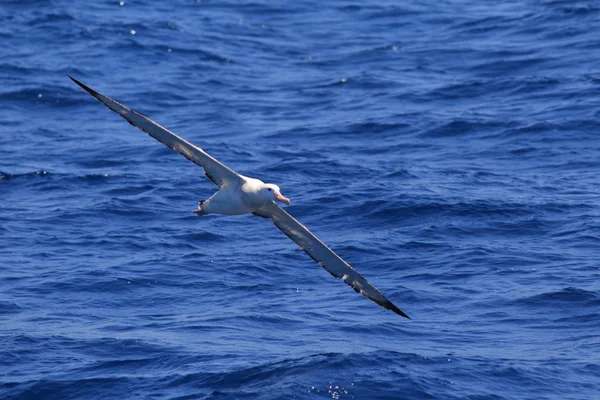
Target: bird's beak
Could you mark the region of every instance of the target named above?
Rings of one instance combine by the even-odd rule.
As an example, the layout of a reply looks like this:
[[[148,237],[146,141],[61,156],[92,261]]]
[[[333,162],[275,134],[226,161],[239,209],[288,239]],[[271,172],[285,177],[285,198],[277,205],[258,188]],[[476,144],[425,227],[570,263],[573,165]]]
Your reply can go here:
[[[275,194],[275,198],[279,201],[284,203],[288,205],[292,204],[291,203],[291,200],[288,198],[283,196],[280,192],[276,192]]]

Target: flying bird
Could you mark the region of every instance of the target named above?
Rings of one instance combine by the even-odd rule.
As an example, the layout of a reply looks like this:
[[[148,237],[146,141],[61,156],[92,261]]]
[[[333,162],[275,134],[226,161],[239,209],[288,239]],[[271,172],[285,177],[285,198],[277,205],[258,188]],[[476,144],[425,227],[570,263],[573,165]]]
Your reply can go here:
[[[316,262],[336,278],[341,279],[355,290],[381,306],[409,319],[411,319],[390,301],[376,288],[304,226],[278,205],[275,201],[290,205],[291,200],[282,195],[280,188],[276,185],[263,182],[237,173],[211,156],[202,149],[180,137],[146,117],[124,105],[88,87],[69,75],[69,78],[104,105],[121,116],[128,122],[196,164],[203,168],[205,174],[219,189],[215,194],[206,200],[200,201],[194,213],[199,216],[210,214],[235,215],[252,213],[257,216],[268,219]]]

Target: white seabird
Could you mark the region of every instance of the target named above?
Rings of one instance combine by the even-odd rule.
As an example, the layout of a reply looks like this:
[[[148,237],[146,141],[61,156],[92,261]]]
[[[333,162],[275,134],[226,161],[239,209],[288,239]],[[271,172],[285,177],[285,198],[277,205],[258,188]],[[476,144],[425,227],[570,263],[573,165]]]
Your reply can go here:
[[[69,76],[77,84],[108,108],[117,113],[132,125],[140,129],[167,146],[203,168],[205,175],[220,189],[208,200],[200,201],[198,209],[193,212],[199,216],[211,213],[229,215],[234,215],[251,213],[270,220],[316,262],[336,278],[341,279],[355,290],[383,307],[409,319],[407,315],[398,308],[339,256],[313,234],[308,229],[275,203],[275,199],[288,205],[291,201],[282,195],[279,186],[272,184],[266,184],[259,180],[241,175],[221,163],[203,150],[142,115],[122,104],[97,92]]]

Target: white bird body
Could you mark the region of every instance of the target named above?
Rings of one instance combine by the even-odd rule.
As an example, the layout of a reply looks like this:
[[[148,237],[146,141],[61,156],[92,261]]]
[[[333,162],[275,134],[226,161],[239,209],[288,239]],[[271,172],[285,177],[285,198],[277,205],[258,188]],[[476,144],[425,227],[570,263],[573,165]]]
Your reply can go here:
[[[336,278],[341,279],[355,290],[385,308],[407,318],[410,318],[391,302],[353,268],[328,247],[303,225],[275,203],[277,201],[290,205],[290,200],[282,195],[280,189],[277,185],[265,183],[257,179],[247,177],[237,173],[220,162],[201,149],[151,120],[110,98],[101,94],[70,77],[74,82],[107,107],[121,116],[132,125],[140,129],[167,146],[203,168],[206,176],[220,189],[207,200],[200,201],[198,209],[193,212],[199,216],[207,214],[237,215],[250,213],[270,220],[316,262]]]
[[[212,196],[199,204],[199,210],[193,211],[197,214],[203,215],[211,213],[225,215],[238,215],[252,213],[256,211],[260,208],[268,201],[273,200],[275,195],[271,196],[265,196],[262,192],[264,188],[273,189],[274,185],[266,184],[259,179],[251,178],[240,175],[243,182],[226,184]],[[276,194],[279,190],[278,187]]]
[[[203,215],[209,213],[227,215],[240,215],[250,213],[259,208],[263,204],[257,204],[256,207],[249,206],[245,198],[242,187],[231,184],[225,186],[214,194],[208,200],[204,201],[199,204],[199,212],[197,209],[196,213]]]

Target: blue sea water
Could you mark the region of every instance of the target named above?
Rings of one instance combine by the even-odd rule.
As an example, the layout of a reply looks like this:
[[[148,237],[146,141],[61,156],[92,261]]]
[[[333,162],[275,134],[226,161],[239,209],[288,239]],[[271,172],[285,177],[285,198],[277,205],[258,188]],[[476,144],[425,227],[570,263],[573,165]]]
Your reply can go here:
[[[494,2],[455,0],[403,2],[387,1],[133,1],[3,0],[0,11],[0,399],[600,399],[600,3],[594,1],[534,0]],[[267,221],[251,216],[198,218],[190,212],[216,190],[197,167],[108,111],[68,79],[67,74],[126,104],[200,146],[238,172],[278,184],[293,203],[287,209],[414,319],[410,322],[362,297],[324,271]]]

